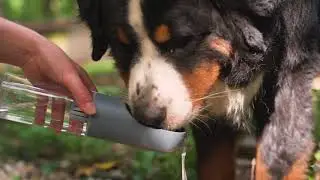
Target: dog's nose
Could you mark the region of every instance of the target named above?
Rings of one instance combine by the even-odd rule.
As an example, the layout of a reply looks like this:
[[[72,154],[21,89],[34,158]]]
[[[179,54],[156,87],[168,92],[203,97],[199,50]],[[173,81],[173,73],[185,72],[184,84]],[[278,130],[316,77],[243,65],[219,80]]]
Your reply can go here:
[[[139,106],[135,106],[133,109],[133,115],[136,120],[142,124],[155,128],[162,128],[163,126],[163,122],[165,121],[167,113],[167,111],[165,107],[151,107]]]

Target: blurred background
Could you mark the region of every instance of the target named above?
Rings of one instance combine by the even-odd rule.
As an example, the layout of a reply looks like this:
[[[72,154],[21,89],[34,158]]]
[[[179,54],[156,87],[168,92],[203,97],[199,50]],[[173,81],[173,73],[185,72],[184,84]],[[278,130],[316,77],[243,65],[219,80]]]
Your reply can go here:
[[[70,179],[98,179],[115,180],[130,179],[134,180],[157,179],[180,179],[181,169],[179,152],[167,154],[145,151],[107,141],[84,137],[75,137],[67,134],[55,135],[54,132],[48,129],[19,125],[0,121],[0,180],[10,179],[14,180],[25,179],[63,180]],[[113,66],[113,61],[110,57],[106,56],[101,61],[97,62],[91,61],[91,46],[90,35],[87,28],[78,20],[77,7],[75,1],[71,0],[0,0],[0,15],[10,20],[17,22],[30,28],[40,33],[48,38],[60,47],[75,61],[86,69],[97,86],[100,92],[116,95],[120,95],[123,84]],[[22,73],[20,69],[9,65],[0,64],[0,73],[7,71],[18,74]],[[193,163],[190,162],[188,166],[188,172],[191,180],[194,173]],[[193,161],[193,152],[190,152],[186,161]]]
[[[66,134],[56,135],[52,130],[13,124],[0,121],[0,180],[18,180],[26,179],[39,180],[99,179],[112,180],[164,180],[176,180],[181,179],[181,156],[179,151],[168,154],[146,151],[111,142],[85,137],[77,137]],[[0,16],[24,25],[42,34],[62,48],[72,59],[85,68],[97,86],[100,92],[115,95],[121,95],[123,91],[123,84],[114,68],[112,57],[105,56],[100,62],[91,61],[91,44],[89,31],[78,19],[76,2],[72,0],[0,0]],[[254,153],[253,149],[254,141],[243,141],[242,156],[238,158],[238,171],[239,179],[247,179],[250,174],[250,163]],[[195,153],[191,136],[188,140],[186,165],[189,180],[195,180]],[[22,74],[21,69],[0,63],[0,74],[8,71],[18,74]],[[315,156],[320,160],[320,154]]]

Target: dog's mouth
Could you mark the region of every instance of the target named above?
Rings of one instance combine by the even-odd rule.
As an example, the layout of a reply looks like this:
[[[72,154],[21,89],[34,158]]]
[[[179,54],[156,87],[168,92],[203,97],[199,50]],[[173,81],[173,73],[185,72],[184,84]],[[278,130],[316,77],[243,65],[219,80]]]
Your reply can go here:
[[[132,110],[131,110],[129,105],[127,104],[129,103],[125,103],[126,108],[129,113],[138,123],[151,128],[156,129],[163,129],[161,128],[158,126],[157,126],[150,124],[146,123],[147,121],[142,120],[138,119],[140,120],[135,119],[134,114],[133,116]]]
[[[125,102],[125,106],[130,115],[140,124],[144,126],[145,126],[155,129],[159,129],[168,130],[162,127],[157,126],[152,124],[146,123],[149,122],[142,119],[138,119],[140,120],[135,119],[135,118],[131,110],[129,105],[126,103]],[[185,127],[180,127],[182,128],[172,129],[169,131],[180,132],[184,132],[186,131]]]

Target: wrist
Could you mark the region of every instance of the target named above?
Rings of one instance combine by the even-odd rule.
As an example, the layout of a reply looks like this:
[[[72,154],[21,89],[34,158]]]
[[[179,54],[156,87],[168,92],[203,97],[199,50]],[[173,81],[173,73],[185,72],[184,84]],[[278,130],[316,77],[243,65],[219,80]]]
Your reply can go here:
[[[47,46],[50,42],[39,34],[34,34],[30,39],[30,45],[28,48],[27,52],[22,59],[23,59],[20,64],[19,67],[21,67],[23,69],[26,65],[31,63],[34,64],[40,64],[38,63],[41,59],[45,59],[45,54],[44,50],[47,48],[51,48]]]

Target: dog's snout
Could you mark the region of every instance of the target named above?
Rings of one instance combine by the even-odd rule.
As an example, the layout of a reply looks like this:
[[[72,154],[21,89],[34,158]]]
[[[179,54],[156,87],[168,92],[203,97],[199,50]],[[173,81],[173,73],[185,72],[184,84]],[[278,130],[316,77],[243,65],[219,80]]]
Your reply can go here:
[[[165,107],[150,106],[142,105],[137,105],[133,107],[133,116],[134,116],[136,120],[145,125],[155,128],[163,128],[163,124],[166,118],[167,112],[167,111]]]
[[[192,103],[190,100],[189,92],[182,77],[180,72],[170,63],[164,59],[157,53],[146,54],[141,56],[130,70],[130,76],[128,86],[128,103],[132,115],[136,120],[142,124],[156,128],[171,130],[174,130],[183,126],[188,122],[192,109]]]

